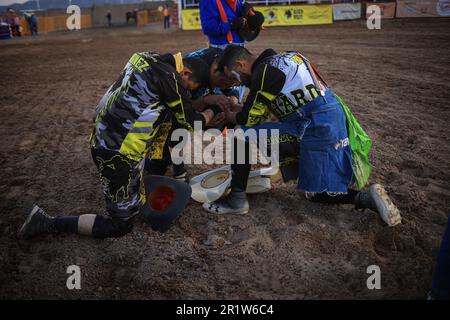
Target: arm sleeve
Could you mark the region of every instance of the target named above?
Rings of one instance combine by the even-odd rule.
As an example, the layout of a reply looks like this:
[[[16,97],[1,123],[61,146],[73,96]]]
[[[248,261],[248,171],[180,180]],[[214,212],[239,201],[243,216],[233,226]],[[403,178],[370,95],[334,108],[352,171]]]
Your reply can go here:
[[[174,115],[177,122],[182,126],[191,131],[193,131],[194,121],[201,121],[204,128],[205,126],[205,119],[202,114],[196,112],[192,107],[188,91],[184,87],[180,85],[177,75],[173,72],[170,76],[162,77],[160,81],[161,100],[170,108]]]
[[[203,33],[207,35],[214,36],[226,35],[230,32],[231,28],[230,24],[222,22],[220,16],[219,11],[215,2],[215,0],[204,0],[200,2],[200,16]]]
[[[259,65],[252,78],[252,84],[250,87],[250,91],[241,111],[235,115],[237,124],[244,125],[250,127],[266,120],[269,114],[269,107],[281,91],[285,83],[286,77],[284,73],[278,69],[267,64]]]

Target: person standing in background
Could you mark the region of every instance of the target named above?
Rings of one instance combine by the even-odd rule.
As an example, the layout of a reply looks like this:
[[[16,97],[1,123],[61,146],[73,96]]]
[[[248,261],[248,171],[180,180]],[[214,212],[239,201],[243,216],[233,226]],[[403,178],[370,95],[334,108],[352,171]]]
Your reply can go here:
[[[9,30],[10,36],[10,37],[14,37],[15,35],[14,19],[13,15],[13,11],[12,9],[8,9],[6,14],[5,17],[6,22],[9,27],[10,31]]]
[[[136,7],[133,12],[134,20],[136,28],[138,25],[138,10]]]
[[[11,35],[14,37],[18,37],[21,35],[20,30],[20,19],[14,11],[14,10],[10,8],[7,10],[6,17],[6,22],[10,27]]]
[[[244,40],[237,31],[245,25],[244,10],[244,6],[242,0],[200,0],[200,16],[203,33],[207,36],[211,47],[223,49],[230,43],[244,46]]]
[[[38,19],[37,17],[33,12],[30,19],[30,29],[31,35],[38,35]]]
[[[169,29],[170,27],[170,12],[168,4],[167,6],[166,4],[163,11],[164,23],[164,29]]]
[[[24,13],[24,17],[26,22],[27,22],[28,28],[30,32],[30,35],[32,35],[31,22],[31,15],[28,13]]]
[[[227,45],[232,44],[244,46],[245,41],[252,41],[258,36],[264,21],[264,15],[260,12],[255,11],[251,5],[243,0],[200,0],[200,16],[203,33],[208,37],[209,42],[209,46],[213,48],[224,49]],[[241,103],[245,94],[245,87],[241,86],[237,88],[239,92],[238,102]]]
[[[108,11],[106,17],[108,21],[108,27],[112,27],[112,16],[110,11]]]
[[[15,36],[20,37],[21,37],[21,28],[20,17],[16,15],[14,17],[14,24],[15,32]]]

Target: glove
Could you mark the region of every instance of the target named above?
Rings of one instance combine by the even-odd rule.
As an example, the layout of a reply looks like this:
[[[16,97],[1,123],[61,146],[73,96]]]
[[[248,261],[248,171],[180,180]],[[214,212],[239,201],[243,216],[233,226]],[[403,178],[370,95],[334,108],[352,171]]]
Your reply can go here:
[[[240,17],[233,19],[230,23],[231,29],[235,30],[239,30],[243,28],[245,26],[246,22],[246,18],[242,17]]]

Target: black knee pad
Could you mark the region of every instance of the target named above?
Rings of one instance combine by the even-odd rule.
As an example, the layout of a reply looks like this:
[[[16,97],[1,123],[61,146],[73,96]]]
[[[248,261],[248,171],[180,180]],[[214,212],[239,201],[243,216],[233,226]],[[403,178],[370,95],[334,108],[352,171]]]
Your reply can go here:
[[[132,219],[127,219],[129,220],[108,217],[106,216],[97,216],[95,220],[92,232],[92,236],[95,238],[101,238],[99,239],[108,238],[116,238],[121,237],[125,235],[131,231],[133,226]]]

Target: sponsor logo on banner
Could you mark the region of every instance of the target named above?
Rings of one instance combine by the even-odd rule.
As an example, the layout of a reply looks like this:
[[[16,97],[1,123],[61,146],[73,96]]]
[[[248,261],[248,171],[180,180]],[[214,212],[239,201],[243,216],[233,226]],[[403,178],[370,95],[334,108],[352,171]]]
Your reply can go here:
[[[450,16],[450,0],[439,0],[436,6],[436,10],[439,16],[443,16],[447,17]]]
[[[359,19],[361,16],[361,4],[359,3],[341,3],[337,4],[333,4],[333,18],[335,21],[340,20],[346,20]]]
[[[315,24],[328,24],[332,23],[332,5],[322,5],[318,6],[312,5],[299,5],[297,6],[279,6],[257,7],[255,9],[263,14],[265,18],[264,27],[276,26],[306,25]]]
[[[382,19],[393,19],[395,15],[396,2],[389,2],[383,3],[375,2],[373,3],[367,3],[367,8],[371,6],[371,5],[375,5],[379,7],[381,12],[380,13],[381,20]],[[370,14],[370,13],[366,11],[366,18],[369,18]]]
[[[433,17],[450,16],[450,0],[397,0],[397,10],[396,17],[400,18],[405,17]]]
[[[186,10],[182,10],[182,29],[185,30],[201,30],[202,28],[201,29],[200,13],[198,9],[184,9]]]

